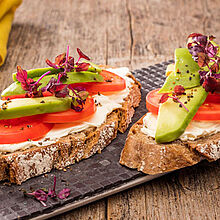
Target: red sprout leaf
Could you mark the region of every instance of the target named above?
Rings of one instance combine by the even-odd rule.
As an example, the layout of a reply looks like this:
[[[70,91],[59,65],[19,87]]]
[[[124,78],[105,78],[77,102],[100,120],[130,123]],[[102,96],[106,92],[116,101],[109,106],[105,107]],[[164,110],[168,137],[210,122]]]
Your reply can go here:
[[[210,41],[214,40],[216,38],[212,35],[210,35],[209,38]]]
[[[201,67],[207,66],[205,65],[209,62],[209,58],[207,54],[200,52],[198,54],[198,65]]]
[[[91,59],[86,55],[78,48],[77,47],[77,51],[79,55],[79,59],[83,58],[89,61]]]
[[[66,53],[63,53],[59,55],[55,58],[55,64],[59,66],[61,66],[65,63],[66,59]]]
[[[56,176],[54,176],[54,182],[53,189],[49,188],[48,192],[48,196],[50,196],[52,198],[56,198],[57,196],[55,191],[56,185]]]
[[[27,79],[27,71],[22,69],[21,66],[17,66],[17,71],[16,76],[17,80],[21,83],[26,83]]]
[[[68,85],[62,84],[63,85],[58,85],[56,88],[55,96],[59,98],[63,98],[69,95]]]
[[[212,71],[212,73],[217,73],[219,70],[219,64],[215,62],[212,66],[211,64],[211,67],[210,67]]]
[[[163,103],[167,101],[169,97],[169,94],[168,93],[164,93],[161,97],[159,101],[159,103]]]
[[[45,202],[47,201],[48,196],[46,192],[41,189],[40,189],[38,190],[37,190],[31,193],[24,192],[25,195],[33,196],[36,200],[40,201],[43,206],[46,206]]]
[[[209,57],[213,58],[214,57],[215,57],[218,51],[218,46],[214,46],[210,41],[205,49],[208,56]]]
[[[78,67],[75,67],[75,70],[78,72],[83,71],[87,71],[90,65],[89,63],[80,63],[76,66]]]
[[[209,92],[213,93],[217,88],[218,84],[217,80],[213,77],[209,77],[205,79],[202,85],[205,89],[207,91],[205,92]]]
[[[177,95],[181,95],[185,93],[185,89],[184,88],[182,85],[176,85],[174,88],[174,93]]]
[[[56,69],[60,69],[59,68],[55,63],[53,63],[48,59],[46,59],[46,63],[51,67]]]
[[[159,103],[163,103],[167,101],[169,97],[170,98],[171,98],[176,102],[180,103],[180,105],[184,108],[185,108],[186,111],[189,111],[185,105],[181,102],[177,96],[177,95],[181,95],[185,93],[185,90],[183,86],[179,85],[175,86],[174,89],[173,96],[171,96],[167,93],[164,93],[161,97],[159,101]]]
[[[192,38],[200,36],[202,36],[202,34],[198,33],[192,33],[186,38],[191,38],[192,36]]]
[[[64,199],[68,197],[70,195],[70,191],[72,191],[68,188],[65,188],[59,192],[58,196],[60,199]]]

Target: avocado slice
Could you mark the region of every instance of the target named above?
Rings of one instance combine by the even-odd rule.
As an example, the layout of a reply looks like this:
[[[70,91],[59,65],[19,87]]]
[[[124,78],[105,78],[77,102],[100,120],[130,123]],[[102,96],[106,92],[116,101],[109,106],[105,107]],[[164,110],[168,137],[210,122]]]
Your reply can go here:
[[[46,67],[48,68],[39,68],[27,70],[27,72],[28,78],[32,78],[39,77],[45,73],[49,71],[51,71],[50,75],[56,74],[62,71],[60,70],[62,69],[55,69],[51,67]],[[13,82],[14,81],[18,81],[16,77],[16,74],[18,73],[12,73]]]
[[[40,68],[27,70],[28,79],[29,78],[34,78],[42,76],[43,74],[49,71],[50,71],[52,72],[47,75],[51,75],[56,74],[62,71],[61,69],[57,69],[50,67],[46,67],[48,68]],[[102,70],[99,66],[91,62],[87,61],[90,65],[87,71],[90,72],[96,73],[100,73]],[[13,81],[18,81],[16,77],[17,72],[12,74]]]
[[[186,95],[183,95],[179,98],[182,103],[188,108],[189,112],[187,112],[182,106],[181,108],[179,103],[175,102],[170,98],[164,103],[160,105],[159,110],[157,121],[157,125],[155,139],[157,143],[163,143],[170,142],[175,140],[182,134],[183,134],[186,128],[196,113],[199,107],[202,105],[206,98],[208,94],[202,86],[201,86],[190,89],[185,90]]]
[[[68,77],[67,79],[62,81],[64,84],[69,84],[87,82],[101,82],[103,81],[103,77],[99,74],[91,72],[85,71],[81,71],[83,72],[70,72],[68,73]],[[26,93],[26,91],[22,89],[21,84],[20,82],[14,82],[2,92],[1,96],[3,97],[8,96],[24,94]],[[45,87],[48,83],[52,76],[53,77],[57,79],[58,75],[56,74],[54,75],[47,75],[39,82],[43,84],[38,88],[40,88]],[[36,81],[40,78],[34,78],[33,77],[34,81]]]
[[[71,98],[69,97],[63,98],[59,98],[52,96],[48,96],[50,97],[29,98],[13,99],[9,101],[4,101],[0,100],[0,119],[7,119],[18,118],[26,116],[30,116],[40,114],[48,113],[65,111],[71,108]]]
[[[192,88],[200,85],[200,76],[198,71],[200,69],[198,65],[193,59],[187,48],[179,48],[175,50],[175,69],[174,71],[170,73],[161,89],[160,88],[159,93],[167,93],[171,92],[176,85],[182,85],[185,89],[190,88]]]

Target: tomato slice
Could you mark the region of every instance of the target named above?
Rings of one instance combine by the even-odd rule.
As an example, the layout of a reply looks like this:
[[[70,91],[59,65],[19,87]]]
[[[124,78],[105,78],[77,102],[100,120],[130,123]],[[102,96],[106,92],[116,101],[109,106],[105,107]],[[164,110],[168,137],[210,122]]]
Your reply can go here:
[[[30,140],[36,140],[43,137],[46,134],[52,129],[53,125],[54,124],[49,124],[41,122],[41,117],[39,116],[28,116],[30,117],[26,117],[14,119],[4,120],[0,120],[0,144],[13,144],[23,142]]]
[[[86,99],[86,103],[84,105],[84,109],[80,112],[76,112],[76,111],[71,109],[66,111],[54,113],[50,113],[42,115],[42,121],[46,123],[78,123],[84,121],[89,118],[94,114],[96,110],[96,106],[94,102],[93,98],[89,97]]]
[[[86,89],[90,94],[95,94],[99,93],[99,92],[103,94],[107,94],[123,90],[126,88],[126,84],[125,79],[121,77],[114,73],[104,70],[101,71],[103,72],[99,73],[103,76],[104,82],[96,82],[78,83],[72,84],[72,86],[73,88],[82,87]]]
[[[201,105],[193,119],[193,120],[214,121],[220,120],[220,96],[217,92],[216,94],[209,94],[205,102]],[[159,101],[161,97],[164,94],[160,94],[158,93],[159,89],[157,89],[149,92],[146,97],[146,106],[149,111],[155,114],[158,114],[159,106]]]
[[[25,95],[26,94],[21,94],[17,95],[14,95],[10,96],[2,97],[2,100],[12,99],[25,98],[26,98]],[[52,96],[53,94],[47,91],[45,92],[43,92],[43,96],[45,97],[48,96]]]

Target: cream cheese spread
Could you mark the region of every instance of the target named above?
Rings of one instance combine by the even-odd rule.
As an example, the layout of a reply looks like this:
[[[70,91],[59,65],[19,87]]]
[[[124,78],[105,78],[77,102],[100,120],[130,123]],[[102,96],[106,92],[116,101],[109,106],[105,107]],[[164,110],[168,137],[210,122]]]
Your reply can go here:
[[[214,134],[218,132],[220,132],[220,122],[216,122],[210,121],[211,122],[201,121],[191,121],[190,123],[183,134],[179,137],[180,140],[185,141],[192,141],[200,138],[203,137]],[[157,125],[157,115],[155,115],[149,112],[146,115],[143,119],[143,126],[141,130],[143,133],[155,138],[156,127]]]
[[[100,103],[97,105],[97,109],[94,115],[88,120],[76,125],[68,123],[64,124],[57,124],[41,139],[37,141],[28,141],[16,144],[0,144],[0,152],[14,152],[18,150],[23,150],[28,148],[34,145],[37,146],[47,146],[51,144],[56,143],[57,139],[68,135],[74,133],[79,132],[87,128],[92,126],[97,127],[104,123],[107,115],[117,108],[120,108],[124,99],[128,96],[129,92],[129,88],[131,87],[131,83],[135,81],[131,78],[126,75],[129,74],[129,69],[125,67],[120,68],[111,68],[107,70],[116,74],[120,76],[125,79],[126,83],[126,88],[123,90],[114,94],[106,96],[101,94],[93,96],[95,103]]]

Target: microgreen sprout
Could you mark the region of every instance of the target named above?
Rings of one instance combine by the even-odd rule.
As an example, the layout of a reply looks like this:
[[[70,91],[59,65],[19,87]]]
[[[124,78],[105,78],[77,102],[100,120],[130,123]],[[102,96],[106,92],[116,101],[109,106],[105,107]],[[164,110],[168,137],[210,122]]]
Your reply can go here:
[[[24,195],[33,197],[40,202],[43,206],[47,206],[46,204],[48,197],[48,196],[54,199],[56,199],[58,197],[59,199],[63,199],[67,198],[70,194],[70,190],[71,191],[69,188],[65,188],[61,190],[58,194],[57,196],[56,191],[56,176],[54,176],[54,181],[53,188],[48,190],[46,188],[42,188],[32,192],[26,192],[25,190],[23,191]]]
[[[40,82],[45,76],[51,73],[51,70],[45,73],[36,81],[28,77],[27,71],[22,69],[19,65],[17,68],[17,72],[16,77],[21,84],[22,89],[26,91],[26,97],[31,97],[31,98],[43,96],[43,93],[47,91],[59,98],[61,97],[63,98],[68,96],[72,98],[71,108],[78,112],[83,110],[83,106],[85,102],[88,95],[88,92],[85,91],[83,92],[77,88],[74,88],[70,85],[64,84],[62,83],[64,79],[68,78],[68,72],[73,72],[87,71],[90,65],[91,64],[79,61],[82,59],[90,60],[91,59],[86,55],[77,47],[77,50],[79,57],[76,63],[74,65],[74,58],[69,55],[69,47],[68,45],[66,53],[61,54],[56,57],[54,63],[47,59],[46,58],[46,63],[51,67],[56,69],[60,69],[57,79],[51,76],[51,78],[45,87],[39,87],[42,85]],[[73,95],[71,95],[71,90]]]
[[[188,36],[189,41],[187,45],[189,51],[192,55],[193,58],[198,64],[201,69],[199,70],[201,85],[205,88],[206,92],[212,92],[212,93],[217,89],[218,85],[218,84],[217,80],[220,79],[219,66],[220,62],[219,51],[219,47],[214,45],[216,44],[213,42],[214,36],[207,36],[197,33],[193,33]]]
[[[179,85],[176,85],[174,88],[173,92],[170,94],[168,93],[164,93],[161,97],[159,101],[159,103],[163,103],[167,101],[169,99],[167,98],[172,98],[174,101],[179,103],[181,107],[182,106],[187,112],[189,112],[188,108],[182,103],[178,97],[179,96],[185,94],[185,90],[183,86]]]

